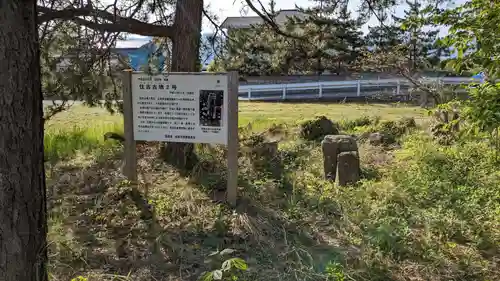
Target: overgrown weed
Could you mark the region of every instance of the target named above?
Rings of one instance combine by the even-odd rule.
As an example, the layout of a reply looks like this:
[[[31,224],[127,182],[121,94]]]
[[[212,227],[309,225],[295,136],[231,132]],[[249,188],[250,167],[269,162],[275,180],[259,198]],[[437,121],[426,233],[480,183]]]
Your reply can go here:
[[[391,151],[364,143],[360,145],[362,164],[368,175],[356,186],[340,187],[323,179],[321,150],[318,143],[300,139],[296,124],[270,125],[275,129],[262,128],[260,122],[240,132],[242,138],[269,133],[281,128],[278,153],[268,165],[255,166],[256,159],[242,149],[240,156],[239,207],[233,210],[214,199],[216,193],[223,193],[225,170],[224,147],[204,145],[198,147],[200,162],[191,174],[180,174],[156,159],[157,147],[146,146],[139,155],[139,186],[130,186],[123,178],[119,170],[121,160],[113,155],[117,150],[104,143],[101,132],[87,133],[89,141],[75,141],[66,146],[47,146],[54,159],[75,157],[77,151],[87,156],[86,161],[57,163],[48,186],[55,191],[50,196],[50,234],[51,273],[54,280],[69,280],[80,275],[92,280],[119,280],[111,275],[126,276],[132,280],[195,280],[205,271],[212,271],[203,261],[211,252],[228,248],[234,249],[249,265],[241,280],[454,280],[496,280],[500,278],[500,192],[500,168],[488,143],[466,140],[447,147],[440,146],[420,130],[399,136],[403,149]],[[67,139],[80,139],[81,130],[69,130]],[[358,130],[364,123],[356,121],[352,131]],[[55,132],[50,138],[57,139]]]

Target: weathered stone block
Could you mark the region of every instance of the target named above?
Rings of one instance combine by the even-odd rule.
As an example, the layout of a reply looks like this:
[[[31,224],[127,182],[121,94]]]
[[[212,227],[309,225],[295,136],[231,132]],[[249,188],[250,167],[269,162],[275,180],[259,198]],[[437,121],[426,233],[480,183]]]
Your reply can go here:
[[[322,146],[324,165],[324,174],[326,179],[331,180],[335,180],[336,176],[337,166],[337,155],[342,152],[351,151],[357,152],[358,148],[356,140],[353,136],[345,135],[327,135],[322,142]]]
[[[360,162],[358,153],[355,151],[351,151],[347,152],[342,152],[338,154],[337,160],[338,164],[337,165],[337,176],[339,186],[344,186],[354,184],[359,181],[360,177]]]

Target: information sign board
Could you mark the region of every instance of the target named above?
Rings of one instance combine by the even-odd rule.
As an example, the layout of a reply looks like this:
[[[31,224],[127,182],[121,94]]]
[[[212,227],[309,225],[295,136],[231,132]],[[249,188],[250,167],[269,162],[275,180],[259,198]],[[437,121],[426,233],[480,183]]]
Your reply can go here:
[[[176,73],[168,74],[150,75],[143,73],[132,73],[131,86],[134,135],[134,140],[198,143],[227,144],[228,140],[228,107],[229,79],[227,74],[180,74]]]

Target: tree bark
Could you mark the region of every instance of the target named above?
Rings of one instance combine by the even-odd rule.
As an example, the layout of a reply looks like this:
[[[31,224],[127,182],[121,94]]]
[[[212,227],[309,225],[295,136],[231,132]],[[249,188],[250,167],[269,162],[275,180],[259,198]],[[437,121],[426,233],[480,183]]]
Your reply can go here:
[[[203,0],[178,0],[176,6],[176,12],[174,22],[174,35],[171,39],[173,44],[172,51],[172,66],[171,70],[174,72],[195,72],[199,71],[199,52],[202,18],[203,4]],[[171,142],[166,144],[162,152],[164,157],[168,162],[181,169],[190,170],[196,162],[196,156],[194,152],[194,145],[185,143],[175,143]]]
[[[43,155],[43,112],[40,73],[38,35],[36,17],[36,0],[1,0],[0,5],[0,144],[0,281],[41,281],[48,280],[46,266],[47,257],[46,248],[46,200]]]

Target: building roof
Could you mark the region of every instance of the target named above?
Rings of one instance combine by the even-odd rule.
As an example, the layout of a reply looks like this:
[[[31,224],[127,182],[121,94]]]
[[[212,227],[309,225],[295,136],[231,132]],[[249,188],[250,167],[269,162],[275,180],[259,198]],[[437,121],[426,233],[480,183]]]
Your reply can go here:
[[[264,23],[263,19],[258,16],[244,16],[240,17],[227,17],[221,25],[221,28],[227,29],[236,28],[246,28],[251,26],[251,25]],[[287,20],[288,17],[296,16],[300,17],[305,15],[305,14],[296,9],[288,9],[284,10],[277,11],[276,20],[277,24],[284,24]]]

